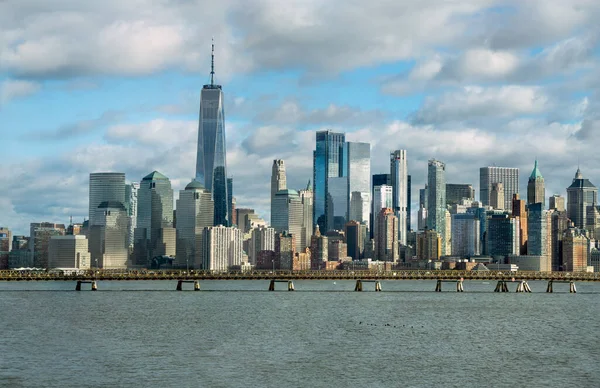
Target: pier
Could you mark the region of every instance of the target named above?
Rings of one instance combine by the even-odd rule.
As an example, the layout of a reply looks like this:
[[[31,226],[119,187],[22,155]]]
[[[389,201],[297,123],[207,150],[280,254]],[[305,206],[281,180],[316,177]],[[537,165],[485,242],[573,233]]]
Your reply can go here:
[[[243,272],[237,271],[223,272],[201,271],[159,270],[93,270],[78,274],[58,273],[50,271],[34,271],[0,270],[0,281],[80,281],[106,280],[113,281],[146,280],[199,280],[270,280],[275,279],[298,280],[361,280],[365,281],[398,280],[436,280],[457,282],[457,279],[487,281],[529,281],[538,280],[560,282],[600,281],[600,273],[577,272],[495,271],[418,270],[364,271],[336,270],[330,271],[255,271]]]

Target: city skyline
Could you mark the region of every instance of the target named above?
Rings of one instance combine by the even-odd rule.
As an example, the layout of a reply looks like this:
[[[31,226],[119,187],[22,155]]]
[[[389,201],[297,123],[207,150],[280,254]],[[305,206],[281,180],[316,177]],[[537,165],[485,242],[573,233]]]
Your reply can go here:
[[[596,41],[592,21],[600,6],[550,3],[514,7],[514,12],[496,12],[493,6],[468,10],[449,5],[429,41],[381,23],[350,47],[321,56],[318,45],[271,41],[268,49],[251,45],[248,38],[262,26],[241,25],[241,42],[227,40],[229,24],[224,21],[225,31],[196,31],[194,38],[185,38],[181,46],[158,45],[140,62],[135,41],[115,33],[115,25],[101,18],[77,34],[83,42],[101,32],[122,38],[121,56],[133,56],[127,65],[104,60],[112,48],[97,46],[98,42],[74,47],[83,55],[66,55],[60,22],[41,32],[28,25],[2,44],[6,60],[0,68],[2,152],[8,163],[0,174],[4,182],[0,203],[0,223],[18,234],[26,234],[31,222],[67,223],[71,214],[77,222],[88,216],[88,174],[94,172],[124,172],[128,182],[136,182],[155,169],[170,178],[176,196],[193,178],[198,124],[198,104],[201,87],[208,82],[210,38],[214,33],[219,69],[215,82],[225,86],[228,175],[234,177],[237,206],[253,208],[264,219],[269,219],[270,168],[273,158],[286,160],[288,187],[300,190],[311,176],[315,131],[327,129],[346,133],[346,141],[371,143],[371,174],[388,172],[390,151],[406,148],[412,182],[412,223],[416,226],[417,194],[426,181],[427,159],[434,158],[445,162],[447,183],[469,183],[479,192],[478,168],[491,165],[519,168],[520,194],[525,199],[527,179],[536,158],[545,178],[546,197],[565,193],[577,168],[594,184],[600,183],[600,166],[591,139],[597,128]],[[174,6],[158,23],[135,24],[129,5],[117,11],[109,3],[106,9],[121,13],[125,25],[137,26],[133,33],[165,39],[179,36],[175,28],[190,21],[173,17],[184,11]],[[39,61],[23,48],[41,43],[45,37],[54,38],[56,60]],[[372,12],[383,19],[409,18],[424,10],[415,5],[402,10],[375,6]],[[394,52],[411,38],[423,52],[409,50],[404,54],[391,54],[376,37],[389,31]],[[551,23],[541,24],[539,36],[515,21],[528,12]],[[17,4],[0,18],[9,30],[14,20],[32,16]],[[310,13],[311,5],[296,5],[283,15],[294,35],[306,32],[290,18],[300,9]],[[341,20],[332,21],[333,29],[318,36],[333,47],[339,37],[332,32]],[[459,29],[472,22],[481,23],[473,38]],[[485,29],[485,19],[508,22],[496,30]],[[81,5],[73,13],[102,12],[91,5]],[[559,29],[551,15],[566,15]],[[99,53],[93,63],[87,60],[89,49]],[[41,10],[34,12],[42,20],[51,14]],[[364,84],[371,80],[374,86],[365,92]],[[511,40],[519,32],[528,39]],[[365,59],[364,50],[372,45],[373,49]],[[342,21],[352,17],[342,11]],[[288,36],[280,30],[272,36]],[[328,16],[319,12],[317,21]],[[288,46],[303,56],[293,55]],[[223,3],[221,10],[234,6]],[[436,49],[441,42],[446,50]]]

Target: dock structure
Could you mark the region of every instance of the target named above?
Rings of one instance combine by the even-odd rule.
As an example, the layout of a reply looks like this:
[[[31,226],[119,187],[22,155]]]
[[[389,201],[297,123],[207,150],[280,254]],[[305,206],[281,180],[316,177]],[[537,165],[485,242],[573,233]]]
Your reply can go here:
[[[91,290],[93,291],[97,291],[97,283],[95,280],[89,281],[83,281],[79,280],[77,282],[75,290],[77,291],[81,291],[81,285],[84,284],[91,284]]]
[[[182,291],[183,287],[183,283],[193,283],[194,285],[194,291],[199,291],[200,289],[200,284],[198,280],[187,280],[179,279],[176,288],[177,291]]]
[[[553,283],[569,283],[569,293],[577,293],[577,291],[576,286],[574,281],[570,281],[564,280],[565,281],[557,280],[549,280],[547,286],[546,292],[549,293],[553,293]]]
[[[268,290],[271,291],[275,291],[275,284],[278,283],[287,283],[287,287],[288,291],[295,291],[294,285],[292,280],[284,280],[272,279],[270,282],[270,284]]]
[[[265,270],[217,272],[200,270],[190,271],[173,269],[157,270],[132,270],[100,270],[86,271],[79,273],[69,273],[60,271],[32,270],[0,270],[0,281],[46,281],[51,280],[62,281],[143,280],[231,280],[268,280],[275,279],[298,280],[380,280],[442,280],[454,281],[458,279],[482,281],[510,281],[514,278],[526,281],[540,280],[544,281],[567,282],[585,281],[600,282],[600,273],[576,272],[500,271],[427,270],[414,270],[402,269],[381,271],[361,270],[309,270],[295,271],[281,270],[271,271]]]
[[[456,283],[456,292],[464,292],[464,287],[463,283],[465,279],[462,278],[458,279],[451,280],[445,279],[438,279],[436,283],[435,293],[436,292],[442,292],[442,283],[446,282],[449,283]]]
[[[362,292],[363,290],[363,283],[375,283],[375,290],[376,292],[380,292],[382,291],[381,284],[379,280],[357,279],[354,291],[357,291]]]

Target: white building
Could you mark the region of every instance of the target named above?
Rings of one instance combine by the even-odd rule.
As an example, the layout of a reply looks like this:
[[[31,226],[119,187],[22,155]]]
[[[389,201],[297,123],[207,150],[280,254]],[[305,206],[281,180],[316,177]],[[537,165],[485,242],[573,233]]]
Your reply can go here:
[[[63,236],[51,236],[49,244],[49,249],[48,268],[65,268],[90,269],[90,255],[88,251],[88,241],[86,237],[82,235],[67,235]]]
[[[374,188],[373,207],[373,214],[376,215],[383,209],[388,208],[392,208],[392,201],[393,191],[392,186],[388,185],[381,185]]]
[[[176,259],[174,266],[180,268],[201,267],[201,246],[202,232],[204,228],[212,226],[214,221],[214,203],[211,193],[206,190],[198,181],[193,180],[180,192],[176,207],[176,217],[177,221],[176,228],[177,235],[176,252]]]
[[[226,271],[232,266],[240,266],[243,258],[243,236],[242,231],[234,227],[225,227],[219,226],[204,228],[202,235],[202,269],[214,271]]]
[[[128,214],[129,220],[129,230],[128,243],[130,247],[133,247],[134,239],[134,232],[137,225],[137,217],[138,191],[140,187],[139,182],[133,182],[125,186],[125,206]]]
[[[251,237],[249,241],[249,249],[248,255],[250,264],[255,266],[257,261],[258,253],[261,251],[267,250],[274,251],[275,249],[275,229],[270,227],[258,227],[251,230]]]
[[[480,221],[475,215],[469,214],[453,214],[451,224],[451,254],[454,256],[459,256],[463,258],[481,255],[480,232]]]
[[[301,200],[303,208],[303,217],[301,237],[300,245],[303,246],[309,247],[310,245],[311,236],[313,235],[313,208],[314,194],[312,190],[307,187],[307,189],[299,191],[300,200]]]

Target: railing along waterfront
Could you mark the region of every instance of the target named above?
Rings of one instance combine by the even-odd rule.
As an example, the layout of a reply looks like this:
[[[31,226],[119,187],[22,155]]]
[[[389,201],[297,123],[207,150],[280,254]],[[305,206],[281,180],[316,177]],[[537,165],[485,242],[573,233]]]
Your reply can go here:
[[[312,270],[308,271],[260,270],[243,272],[237,271],[222,272],[212,271],[196,271],[174,270],[92,270],[75,273],[51,271],[0,270],[0,280],[6,281],[95,280],[172,280],[176,279],[195,280],[264,280],[268,279],[311,280],[356,280],[360,279],[371,280],[454,280],[458,279],[471,280],[544,280],[567,281],[600,281],[600,273],[576,272],[501,271],[416,270],[367,271],[363,270],[336,270],[330,271]]]

